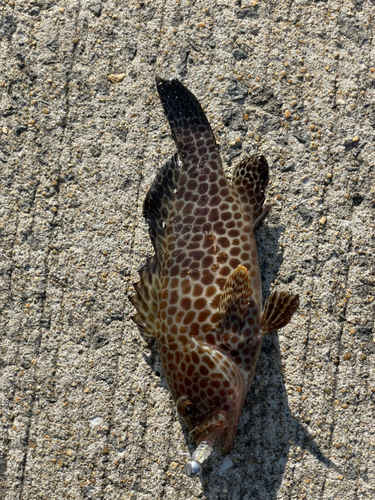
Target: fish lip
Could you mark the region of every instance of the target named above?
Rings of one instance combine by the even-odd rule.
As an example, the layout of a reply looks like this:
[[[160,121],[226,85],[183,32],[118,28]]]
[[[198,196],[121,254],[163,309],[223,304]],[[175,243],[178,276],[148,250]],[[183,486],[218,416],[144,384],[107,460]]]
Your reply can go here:
[[[232,449],[237,430],[238,424],[237,424],[230,427],[223,429],[221,433],[221,443],[220,441],[221,449],[222,453],[225,454],[229,453]]]
[[[194,439],[198,445],[203,441],[209,436],[212,436],[215,432],[219,436],[223,430],[227,428],[228,424],[227,416],[227,412],[223,410],[216,410],[210,417],[210,418],[190,431]]]
[[[207,440],[213,443],[218,442],[221,448],[222,453],[229,453],[232,449],[242,408],[242,403],[239,408],[236,407],[231,411],[218,410],[212,414],[210,418],[190,431],[190,432],[198,446],[202,442]]]
[[[239,420],[241,416],[244,403],[246,395],[245,388],[245,382],[243,376],[238,367],[236,367],[238,371],[239,379],[240,383],[237,389],[237,396],[233,406],[234,406],[228,414],[228,426],[222,430],[221,435],[221,451],[225,454],[229,453],[232,449],[237,431]]]
[[[232,449],[234,441],[237,431],[238,424],[240,419],[245,398],[245,395],[243,391],[242,398],[236,403],[234,408],[228,417],[228,426],[222,430],[221,435],[221,439],[220,444],[222,453],[226,454],[230,452]]]
[[[234,441],[246,394],[245,391],[245,381],[242,373],[238,367],[234,365],[237,375],[237,380],[238,384],[236,390],[236,395],[232,400],[230,406],[227,410],[220,408],[215,409],[207,419],[199,425],[190,431],[194,439],[198,445],[207,438],[217,440],[220,445],[222,453],[226,454],[230,452],[233,446]],[[213,435],[216,434],[216,439]]]

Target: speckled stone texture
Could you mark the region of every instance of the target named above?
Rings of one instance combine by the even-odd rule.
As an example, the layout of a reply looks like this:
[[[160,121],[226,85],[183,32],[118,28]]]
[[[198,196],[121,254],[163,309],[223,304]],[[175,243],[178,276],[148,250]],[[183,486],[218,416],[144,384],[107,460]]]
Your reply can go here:
[[[0,0],[0,305],[1,309],[0,366],[0,496],[1,500],[120,499],[294,500],[298,499],[357,500],[375,497],[374,206],[375,49],[373,40],[375,7],[374,0],[312,1],[200,1]],[[251,393],[247,397],[230,461],[218,453],[207,462],[201,479],[187,480],[182,469],[193,443],[178,418],[169,395],[154,346],[145,342],[129,317],[135,312],[128,300],[141,267],[152,250],[142,214],[142,202],[158,170],[176,151],[157,95],[154,78],[157,74],[164,78],[178,77],[194,92],[204,108],[220,145],[225,171],[230,178],[234,165],[246,154],[264,154],[270,166],[270,188],[266,203],[273,203],[272,211],[257,233],[265,299],[274,288],[300,294],[301,305],[289,326],[265,338]]]

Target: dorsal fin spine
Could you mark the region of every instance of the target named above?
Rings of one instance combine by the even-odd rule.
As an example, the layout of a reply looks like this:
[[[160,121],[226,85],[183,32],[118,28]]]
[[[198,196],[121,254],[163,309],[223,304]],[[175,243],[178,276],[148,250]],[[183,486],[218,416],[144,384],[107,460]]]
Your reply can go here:
[[[147,260],[147,266],[140,271],[140,281],[135,285],[136,295],[129,299],[136,308],[138,312],[132,319],[144,330],[145,335],[149,337],[155,337],[154,330],[158,308],[160,284],[160,275],[162,268],[162,262],[163,248],[167,222],[175,197],[175,191],[177,188],[181,173],[181,165],[178,159],[178,155],[176,153],[163,167],[152,184],[146,196],[143,208],[143,214],[148,224],[150,237],[155,250],[155,255]]]

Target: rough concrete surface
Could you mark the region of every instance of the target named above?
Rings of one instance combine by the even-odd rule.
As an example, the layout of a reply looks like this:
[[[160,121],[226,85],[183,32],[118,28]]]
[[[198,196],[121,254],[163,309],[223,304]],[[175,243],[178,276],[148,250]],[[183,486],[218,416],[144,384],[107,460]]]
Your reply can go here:
[[[375,49],[373,40],[375,8],[374,0],[281,1],[93,0],[0,0],[0,213],[1,401],[0,498],[6,500],[69,499],[233,499],[237,500],[312,499],[348,500],[375,498],[375,468],[374,205]],[[301,305],[289,326],[265,339],[252,389],[247,398],[230,461],[218,453],[205,464],[204,476],[194,481],[184,477],[182,467],[194,443],[179,420],[166,387],[155,346],[146,342],[129,317],[135,312],[129,302],[138,271],[152,251],[142,213],[143,198],[156,173],[175,150],[154,84],[155,75],[180,78],[199,98],[214,129],[228,176],[242,154],[264,154],[270,165],[269,201],[275,205],[258,233],[265,298],[274,287],[300,293]]]

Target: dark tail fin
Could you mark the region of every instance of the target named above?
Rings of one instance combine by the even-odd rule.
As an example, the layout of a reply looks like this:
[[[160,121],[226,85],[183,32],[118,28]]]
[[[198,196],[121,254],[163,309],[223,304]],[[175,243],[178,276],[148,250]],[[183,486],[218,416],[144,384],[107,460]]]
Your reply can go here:
[[[160,79],[157,76],[156,81],[157,88],[165,113],[170,125],[173,137],[184,164],[187,168],[191,165],[197,165],[212,160],[218,161],[219,157],[213,132],[202,108],[195,96],[179,81],[176,79],[169,81]]]

